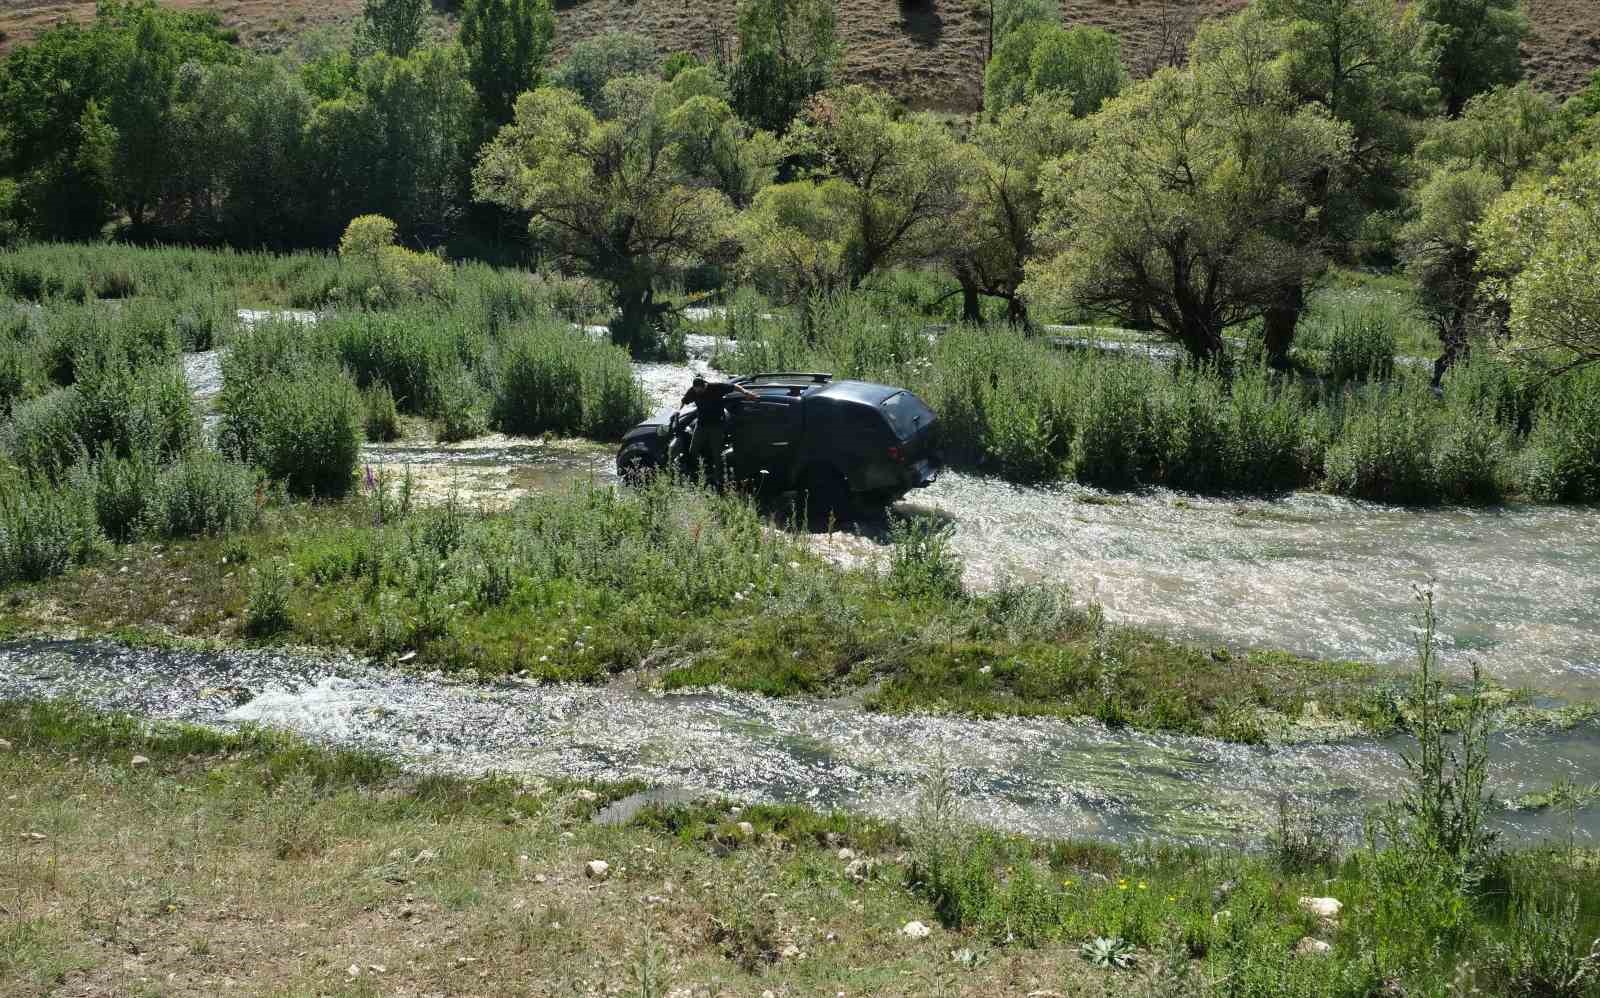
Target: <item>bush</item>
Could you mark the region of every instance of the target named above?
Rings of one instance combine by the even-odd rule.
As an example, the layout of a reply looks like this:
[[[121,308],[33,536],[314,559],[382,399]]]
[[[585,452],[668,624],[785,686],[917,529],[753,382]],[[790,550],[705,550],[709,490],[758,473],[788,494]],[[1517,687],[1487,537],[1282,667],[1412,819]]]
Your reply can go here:
[[[290,626],[289,601],[293,583],[289,568],[280,560],[276,559],[253,572],[254,580],[246,611],[245,632],[253,637],[268,637],[288,630]]]
[[[627,352],[610,344],[595,342],[563,326],[539,323],[511,335],[501,352],[494,417],[505,432],[531,435],[546,432],[581,434],[598,439],[615,438],[645,417],[645,396],[634,378]]]
[[[244,375],[235,380],[225,364],[225,385],[221,400],[222,416],[221,440],[225,450],[239,459],[262,466],[273,479],[283,481],[290,492],[300,496],[338,497],[347,493],[352,484],[363,435],[364,405],[359,391],[344,372],[329,366],[309,366],[292,374]]]
[[[394,396],[385,383],[374,381],[363,392],[365,439],[371,442],[388,442],[396,439],[400,436],[399,418]]]
[[[1534,497],[1549,501],[1588,502],[1600,501],[1600,369],[1592,368],[1568,376],[1546,389],[1527,443],[1527,488]]]
[[[76,390],[78,394],[78,436],[91,454],[106,452],[125,457],[137,451],[147,452],[159,460],[170,460],[197,445],[201,437],[193,409],[193,399],[181,369],[175,365],[132,367],[125,361],[115,357],[99,359],[93,364],[80,366]]]
[[[962,595],[962,563],[949,547],[954,528],[953,524],[939,522],[930,517],[902,518],[896,517],[889,530],[892,549],[886,583],[890,592],[903,598],[951,599]]]
[[[465,368],[458,368],[446,377],[440,387],[440,397],[435,409],[439,424],[439,438],[447,443],[476,438],[488,431],[488,401],[483,391]]]
[[[15,581],[39,581],[61,573],[73,565],[87,563],[105,552],[106,542],[98,523],[92,495],[78,488],[53,487],[43,483],[9,482],[0,480],[0,583]]]
[[[78,391],[74,388],[64,388],[15,406],[5,439],[6,447],[13,461],[24,471],[51,481],[58,481],[85,450],[77,433],[80,423]]]
[[[215,454],[199,453],[181,460],[162,471],[156,481],[142,517],[142,532],[162,538],[218,536],[244,529],[254,523],[258,513],[256,473],[250,468],[230,462]]]
[[[1326,484],[1332,491],[1360,498],[1406,503],[1435,502],[1440,494],[1431,457],[1437,422],[1437,405],[1425,390],[1414,386],[1408,387],[1375,386],[1349,396],[1346,417],[1338,439],[1326,456]]]
[[[78,487],[88,490],[93,496],[98,522],[107,536],[117,542],[130,541],[141,530],[160,475],[160,470],[156,462],[141,452],[125,458],[108,454],[79,469]]]

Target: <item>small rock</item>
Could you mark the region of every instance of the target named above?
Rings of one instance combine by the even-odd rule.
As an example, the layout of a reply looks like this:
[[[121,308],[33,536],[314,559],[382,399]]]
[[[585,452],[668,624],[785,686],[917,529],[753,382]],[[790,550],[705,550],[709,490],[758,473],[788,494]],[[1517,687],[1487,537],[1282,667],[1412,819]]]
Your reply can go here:
[[[1047,990],[1039,990],[1028,993],[1027,998],[1062,998],[1062,995],[1058,992]]]
[[[8,740],[0,738],[0,750],[9,751],[13,749],[12,743]]]
[[[543,874],[537,874],[533,877],[533,881],[537,884],[543,884],[547,882],[547,877]]]
[[[782,959],[794,959],[800,957],[802,953],[798,946],[794,944],[789,944],[782,950],[780,955]]]
[[[777,998],[776,993],[769,989],[763,991],[760,998]]]
[[[26,840],[38,842],[46,840],[47,836],[41,833],[31,831],[22,834],[21,837]]]
[[[347,969],[347,974],[351,977],[359,977],[361,974],[361,968],[355,964],[351,964]]]
[[[857,881],[864,881],[872,877],[876,867],[876,862],[871,859],[858,859],[850,862],[846,867],[845,873],[851,879]]]
[[[755,829],[752,823],[745,821],[741,821],[737,823],[736,828],[742,838],[748,839],[755,837]]]
[[[1301,909],[1323,920],[1330,921],[1338,918],[1343,906],[1342,902],[1332,897],[1314,897],[1302,896],[1297,900]]]
[[[1213,890],[1211,895],[1214,906],[1220,905],[1226,901],[1237,888],[1237,881],[1230,879],[1219,884]]]
[[[589,878],[595,880],[602,881],[608,878],[610,869],[608,862],[601,860],[591,860],[585,866],[585,875]]]
[[[575,795],[577,799],[586,803],[593,803],[598,801],[599,797],[598,793],[590,789],[585,788],[577,791]]]
[[[431,862],[437,859],[437,853],[435,849],[428,848],[419,851],[412,860],[414,864],[422,864]]]
[[[371,972],[380,974],[386,972],[387,968],[385,965],[375,964],[369,964],[368,968]]]
[[[1332,946],[1325,941],[1306,936],[1300,939],[1294,949],[1297,956],[1318,956],[1325,955],[1331,952]]]
[[[931,933],[931,929],[922,922],[914,920],[906,924],[901,930],[901,934],[911,939],[923,939],[928,937]]]
[[[840,848],[837,854],[837,858],[841,861],[847,862],[856,858],[853,850],[846,848]]]
[[[130,758],[130,766],[134,768],[138,768],[149,764],[149,758],[141,754],[136,754]]]
[[[400,907],[399,916],[403,919],[409,919],[415,916],[415,911],[410,905]]]

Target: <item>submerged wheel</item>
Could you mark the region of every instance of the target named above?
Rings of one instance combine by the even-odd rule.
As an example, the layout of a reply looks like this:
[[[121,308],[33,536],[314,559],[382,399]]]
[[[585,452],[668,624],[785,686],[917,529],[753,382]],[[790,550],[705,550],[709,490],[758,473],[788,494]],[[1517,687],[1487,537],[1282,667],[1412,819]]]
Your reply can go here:
[[[655,473],[658,467],[656,457],[646,448],[634,447],[625,450],[618,456],[617,467],[619,476],[626,485],[640,485]]]

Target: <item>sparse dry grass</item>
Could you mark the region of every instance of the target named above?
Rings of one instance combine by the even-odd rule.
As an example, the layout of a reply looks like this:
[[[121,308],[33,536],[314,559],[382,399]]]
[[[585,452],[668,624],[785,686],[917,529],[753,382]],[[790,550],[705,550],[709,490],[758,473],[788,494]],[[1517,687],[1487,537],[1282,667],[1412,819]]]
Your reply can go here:
[[[569,787],[525,787],[401,777],[316,792],[302,780],[266,778],[262,756],[249,750],[179,756],[148,748],[152,762],[131,766],[136,745],[118,744],[96,751],[20,743],[0,755],[0,996],[218,995],[742,995],[774,994],[1021,995],[1096,978],[1067,945],[993,950],[978,968],[952,964],[947,951],[974,943],[935,926],[931,938],[914,942],[898,933],[909,919],[938,923],[894,875],[853,882],[833,849],[846,843],[867,854],[871,840],[791,841],[774,831],[725,845],[654,829],[599,827],[587,819],[595,806]],[[588,880],[583,864],[598,857],[611,863],[607,882]],[[893,845],[878,858],[894,864]]]
[[[966,113],[979,106],[987,36],[985,0],[840,0],[840,27],[847,48],[845,78],[885,88],[915,107]],[[558,47],[562,51],[579,39],[610,30],[634,30],[653,37],[663,52],[687,50],[710,56],[719,40],[730,34],[736,0],[558,0]],[[1067,23],[1103,26],[1121,37],[1126,60],[1134,75],[1146,75],[1182,45],[1196,18],[1237,9],[1244,0],[1061,0]],[[1593,0],[1523,0],[1536,27],[1524,50],[1529,75],[1544,87],[1563,96],[1580,88],[1600,61],[1600,25]],[[277,51],[291,46],[296,36],[312,28],[344,28],[360,14],[360,0],[314,3],[298,0],[166,0],[176,7],[213,9],[253,47]],[[88,20],[94,11],[94,0],[5,0],[0,9],[0,51],[64,19]],[[441,4],[440,30],[453,19],[453,4]]]

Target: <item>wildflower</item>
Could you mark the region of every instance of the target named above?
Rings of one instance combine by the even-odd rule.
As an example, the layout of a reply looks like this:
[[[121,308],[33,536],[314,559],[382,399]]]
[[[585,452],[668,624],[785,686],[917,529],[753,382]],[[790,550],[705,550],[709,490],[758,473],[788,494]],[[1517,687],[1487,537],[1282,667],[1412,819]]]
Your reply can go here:
[[[1170,895],[1166,898],[1169,903],[1175,903],[1177,900],[1176,896]]]
[[[1146,882],[1141,880],[1138,884],[1138,890],[1147,890],[1148,886]]]

